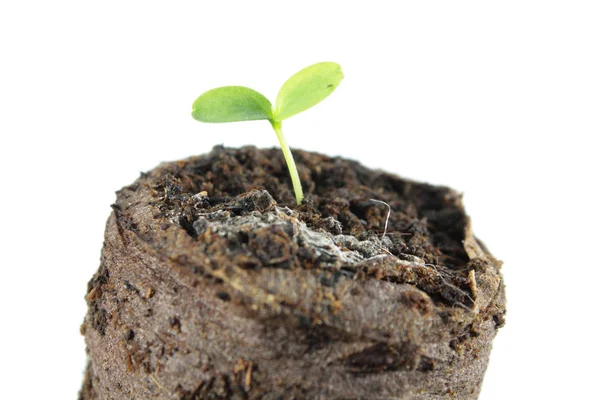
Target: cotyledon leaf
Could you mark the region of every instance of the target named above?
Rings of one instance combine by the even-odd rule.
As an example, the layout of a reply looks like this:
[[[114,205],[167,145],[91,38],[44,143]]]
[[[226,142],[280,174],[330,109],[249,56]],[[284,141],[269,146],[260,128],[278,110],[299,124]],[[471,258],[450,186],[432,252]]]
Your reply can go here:
[[[271,103],[267,98],[255,90],[241,86],[226,86],[213,89],[206,92],[199,96],[193,104],[192,109],[192,117],[198,121],[205,122],[220,123],[253,120],[271,120],[273,116]]]
[[[333,92],[340,83],[343,78],[343,73],[339,64],[332,62],[319,62],[303,69],[288,79],[283,85],[278,94],[273,117],[277,121],[281,121],[299,113],[319,103]]]

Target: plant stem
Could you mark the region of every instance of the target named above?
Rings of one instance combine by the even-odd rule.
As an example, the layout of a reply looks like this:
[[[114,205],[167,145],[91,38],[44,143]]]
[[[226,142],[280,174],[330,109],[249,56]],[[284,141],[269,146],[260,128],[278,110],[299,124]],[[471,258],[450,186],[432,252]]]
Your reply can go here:
[[[299,176],[293,156],[289,147],[284,137],[282,130],[282,125],[281,121],[276,121],[270,120],[271,123],[277,135],[281,148],[289,170],[297,203],[299,206],[304,198]]]

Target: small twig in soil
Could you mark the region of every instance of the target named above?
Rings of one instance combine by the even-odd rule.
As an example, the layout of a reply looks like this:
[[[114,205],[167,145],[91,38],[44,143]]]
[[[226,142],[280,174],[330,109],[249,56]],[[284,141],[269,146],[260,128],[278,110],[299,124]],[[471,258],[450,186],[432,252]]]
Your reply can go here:
[[[388,203],[385,202],[380,200],[374,199],[370,199],[370,201],[377,203],[383,204],[383,205],[387,206],[388,210],[388,211],[385,223],[384,231],[381,238],[382,244],[383,246],[383,241],[387,233],[389,219],[391,214],[391,208]]]
[[[247,391],[249,390],[251,386],[252,376],[252,372],[253,364],[251,360],[246,371],[245,380],[245,387]]]
[[[150,378],[159,388],[168,393],[168,390],[160,384],[156,378],[155,379],[154,375],[150,374],[149,376]]]
[[[438,270],[434,264],[424,264],[425,266],[432,267],[439,276],[443,283],[448,286],[454,289],[465,296],[474,304],[475,304],[475,300],[465,291],[454,285],[450,283],[445,280],[442,273],[438,271]],[[458,304],[462,307],[470,311],[470,309],[461,303],[456,303]]]

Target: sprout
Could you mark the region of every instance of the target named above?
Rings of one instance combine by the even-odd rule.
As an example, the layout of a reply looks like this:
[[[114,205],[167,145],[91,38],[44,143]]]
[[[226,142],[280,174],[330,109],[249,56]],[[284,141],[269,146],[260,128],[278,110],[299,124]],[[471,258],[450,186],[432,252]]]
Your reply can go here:
[[[329,62],[321,62],[305,68],[291,77],[284,83],[279,92],[274,107],[266,97],[252,89],[240,86],[228,86],[216,88],[203,93],[193,104],[192,118],[202,122],[217,123],[256,120],[268,120],[275,131],[282,149],[291,177],[297,204],[301,203],[304,197],[297,169],[291,152],[282,132],[282,121],[310,108],[323,100],[335,90],[343,78],[341,68],[337,63]]]

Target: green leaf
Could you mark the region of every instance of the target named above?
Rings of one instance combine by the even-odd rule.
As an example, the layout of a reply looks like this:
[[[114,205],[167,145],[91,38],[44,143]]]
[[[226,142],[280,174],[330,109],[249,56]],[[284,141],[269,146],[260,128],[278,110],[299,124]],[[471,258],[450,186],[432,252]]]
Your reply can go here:
[[[226,86],[207,91],[197,98],[192,107],[192,115],[194,119],[203,122],[219,123],[252,120],[268,120],[272,119],[272,106],[270,102],[266,97],[254,90],[246,87],[238,86]]]
[[[332,62],[321,62],[305,68],[291,77],[284,83],[278,94],[273,118],[279,122],[299,113],[319,103],[332,93],[340,83],[343,78],[343,74],[339,64]]]

